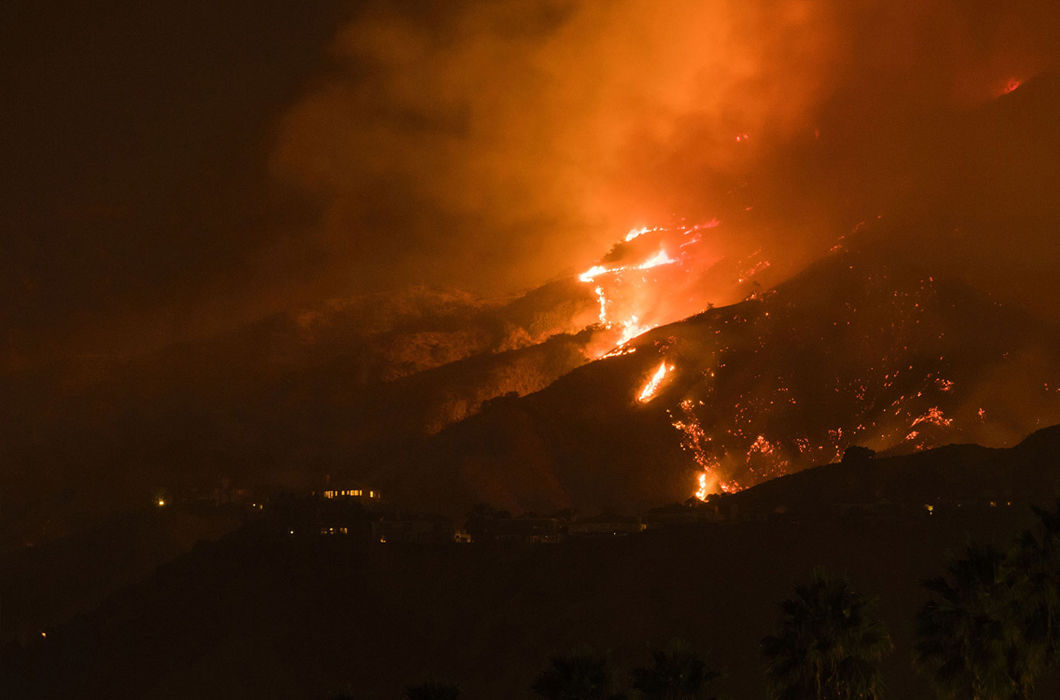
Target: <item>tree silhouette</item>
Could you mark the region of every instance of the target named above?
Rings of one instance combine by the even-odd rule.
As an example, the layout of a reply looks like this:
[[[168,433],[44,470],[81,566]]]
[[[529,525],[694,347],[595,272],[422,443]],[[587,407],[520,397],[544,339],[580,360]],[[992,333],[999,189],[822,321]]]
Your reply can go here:
[[[406,689],[405,696],[406,700],[457,700],[459,696],[459,688],[455,685],[433,682],[429,682],[416,686],[411,686]]]
[[[890,637],[876,616],[872,605],[850,587],[845,580],[831,577],[819,570],[814,570],[810,583],[797,586],[794,597],[781,603],[783,616],[778,634],[763,639],[763,651],[768,663],[767,674],[771,696],[780,700],[826,699],[835,700],[880,698],[882,691],[878,663],[892,648]]]
[[[869,448],[862,446],[854,445],[846,448],[842,456],[841,463],[847,465],[865,465],[870,464],[876,455],[875,451]]]
[[[1024,531],[1020,537],[1013,553],[1016,568],[1019,573],[1014,582],[1016,599],[1021,607],[1024,638],[1033,647],[1032,658],[1043,669],[1056,663],[1060,654],[1060,498],[1051,511],[1033,508],[1039,519],[1038,532]]]
[[[532,686],[532,690],[537,694],[550,700],[620,700],[623,696],[619,693],[613,670],[606,657],[588,650],[581,650],[565,656],[561,655],[552,657],[549,667],[539,675]]]
[[[928,601],[917,616],[917,642],[915,656],[916,665],[931,677],[943,697],[980,699],[1026,698],[1031,691],[1035,675],[1040,665],[1035,649],[1024,637],[1024,615],[1018,594],[1020,573],[1004,553],[993,547],[972,545],[968,547],[963,558],[950,563],[947,578],[938,578],[925,582],[924,586],[940,598]]]
[[[707,668],[706,663],[682,642],[674,641],[665,649],[652,651],[653,662],[651,667],[634,669],[633,674],[634,681],[633,687],[640,691],[646,700],[715,700],[714,696],[708,694],[706,686],[720,674]]]

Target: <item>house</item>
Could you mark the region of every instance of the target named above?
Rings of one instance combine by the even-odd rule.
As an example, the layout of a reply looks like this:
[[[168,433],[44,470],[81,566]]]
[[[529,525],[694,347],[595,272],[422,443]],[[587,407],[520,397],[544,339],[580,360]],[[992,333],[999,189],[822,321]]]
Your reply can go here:
[[[323,499],[331,500],[338,499],[357,499],[363,502],[368,502],[377,501],[382,499],[381,490],[358,487],[350,487],[348,488],[328,488],[319,493]]]

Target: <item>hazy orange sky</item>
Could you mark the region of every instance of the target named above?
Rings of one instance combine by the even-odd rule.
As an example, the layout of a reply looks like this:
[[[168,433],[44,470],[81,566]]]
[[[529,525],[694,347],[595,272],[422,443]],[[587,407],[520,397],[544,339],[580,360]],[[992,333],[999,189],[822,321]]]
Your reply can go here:
[[[726,216],[751,206],[762,211],[761,230],[739,231],[739,245],[762,244],[795,261],[809,259],[867,217],[941,215],[923,231],[953,231],[955,225],[924,202],[982,221],[1010,221],[1015,211],[1038,223],[1056,220],[1054,111],[1026,124],[985,113],[1012,78],[1026,81],[1057,67],[1060,8],[1045,0],[1010,7],[986,1],[869,2],[634,0],[327,2],[237,1],[56,3],[11,0],[0,9],[1,81],[10,91],[2,109],[0,240],[0,360],[6,368],[28,367],[42,358],[129,352],[180,340],[328,298],[424,283],[493,295],[516,292],[591,264],[631,226]],[[1054,228],[1023,224],[998,273],[1003,278],[1048,259]],[[973,231],[961,244],[960,267],[977,276],[977,259],[996,261],[996,234]],[[1017,124],[1023,142],[996,143]]]

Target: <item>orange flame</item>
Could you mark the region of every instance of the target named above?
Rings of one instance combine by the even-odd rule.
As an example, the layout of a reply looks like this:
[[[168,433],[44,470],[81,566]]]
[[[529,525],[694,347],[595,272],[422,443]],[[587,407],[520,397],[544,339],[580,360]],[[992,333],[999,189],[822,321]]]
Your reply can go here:
[[[701,472],[698,477],[698,487],[695,494],[696,499],[704,502],[709,494],[708,485],[708,476],[706,472]]]
[[[663,380],[669,372],[673,370],[673,366],[667,364],[665,359],[659,366],[646,384],[645,384],[636,400],[641,403],[647,403],[656,397]]]

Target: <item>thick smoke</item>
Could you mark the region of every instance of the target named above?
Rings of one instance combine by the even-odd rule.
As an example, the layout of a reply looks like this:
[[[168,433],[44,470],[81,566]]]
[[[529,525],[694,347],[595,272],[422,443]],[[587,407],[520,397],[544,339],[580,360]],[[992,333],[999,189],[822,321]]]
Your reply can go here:
[[[948,190],[946,174],[959,158],[974,171],[1004,164],[995,127],[961,132],[965,142],[955,145],[952,122],[985,109],[1011,86],[1057,66],[1058,11],[1052,3],[1028,3],[1014,9],[984,2],[703,2],[696,0],[574,0],[566,2],[475,2],[373,6],[342,29],[334,41],[334,70],[285,117],[272,163],[275,174],[313,194],[321,206],[321,225],[313,242],[330,252],[336,289],[394,288],[419,283],[454,285],[486,293],[514,291],[589,266],[629,227],[731,218],[754,209],[754,226],[731,227],[717,245],[745,252],[764,246],[780,269],[792,273],[866,218],[939,214],[937,207],[959,209],[980,201],[976,193]],[[1025,241],[1032,250],[1049,239],[1039,231]],[[975,241],[963,240],[965,251],[979,250]],[[953,230],[948,220],[935,229]]]
[[[689,0],[666,1],[624,0],[620,2],[468,3],[441,20],[400,12],[372,12],[344,29],[335,42],[339,72],[290,113],[274,163],[277,171],[318,193],[325,203],[324,237],[357,271],[382,284],[402,285],[405,275],[451,279],[462,274],[470,287],[510,290],[591,263],[628,227],[712,215],[735,183],[732,172],[749,166],[762,149],[754,143],[782,140],[809,129],[812,107],[829,92],[835,55],[834,20],[819,4],[802,2],[706,4]],[[380,256],[396,256],[403,266],[379,270]]]

